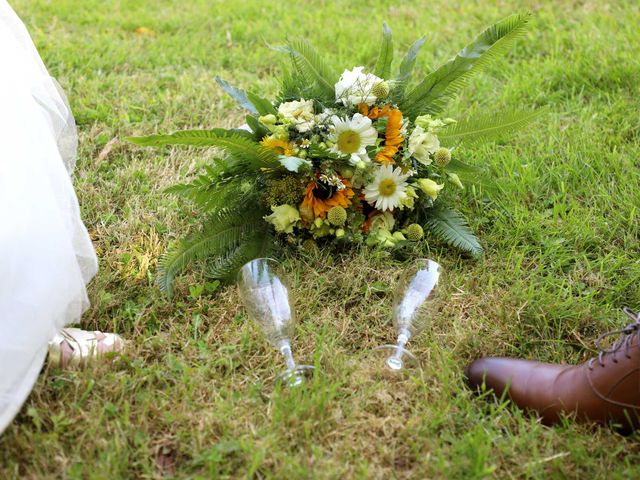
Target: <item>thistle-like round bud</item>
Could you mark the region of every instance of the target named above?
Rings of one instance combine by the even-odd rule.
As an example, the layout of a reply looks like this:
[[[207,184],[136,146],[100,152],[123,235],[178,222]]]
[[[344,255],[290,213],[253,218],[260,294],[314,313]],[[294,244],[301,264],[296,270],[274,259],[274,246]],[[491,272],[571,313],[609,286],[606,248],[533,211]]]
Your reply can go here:
[[[378,98],[383,98],[387,97],[390,91],[389,84],[385,81],[384,81],[375,85],[371,91],[371,93],[377,97]]]
[[[317,244],[314,240],[308,239],[302,243],[301,248],[303,250],[307,252],[314,253],[318,252],[319,248]]]
[[[412,241],[418,241],[423,238],[424,234],[423,228],[418,224],[414,223],[414,224],[409,225],[406,230],[406,234],[408,239]]]
[[[435,153],[435,156],[434,156],[436,164],[440,166],[440,167],[444,167],[450,162],[451,158],[451,154],[450,150],[444,147],[440,147]]]
[[[342,226],[346,222],[347,216],[347,212],[343,207],[339,206],[334,206],[329,210],[327,214],[327,218],[332,225],[337,226]]]

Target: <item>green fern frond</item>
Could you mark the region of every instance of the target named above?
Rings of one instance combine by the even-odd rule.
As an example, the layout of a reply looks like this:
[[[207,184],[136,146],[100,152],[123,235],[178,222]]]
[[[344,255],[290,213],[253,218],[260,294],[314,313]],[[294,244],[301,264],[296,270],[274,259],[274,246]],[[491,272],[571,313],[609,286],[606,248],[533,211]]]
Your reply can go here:
[[[378,59],[374,71],[375,75],[383,79],[389,79],[391,70],[391,66],[393,59],[393,43],[391,30],[387,24],[383,22],[383,35],[381,47]]]
[[[127,140],[135,144],[143,146],[178,145],[204,146],[217,147],[225,151],[230,157],[229,169],[232,174],[248,170],[256,171],[262,168],[279,168],[278,155],[272,150],[264,147],[254,141],[250,132],[243,132],[247,135],[240,134],[236,131],[221,129],[213,129],[211,130],[186,130],[164,135],[152,135],[144,137],[128,137]]]
[[[181,195],[191,201],[198,209],[201,213],[209,213],[226,209],[231,205],[248,205],[259,202],[259,191],[258,186],[261,180],[253,174],[236,176],[219,180],[214,183],[206,183],[197,179],[191,184],[183,184],[177,185],[167,190],[167,193],[172,193]]]
[[[525,32],[531,15],[525,15],[512,15],[489,27],[452,59],[425,77],[423,81],[412,90],[401,103],[400,108],[409,118],[413,119],[422,114],[436,114],[442,111],[448,101],[467,85],[472,76],[508,51]]]
[[[275,48],[276,50],[287,53],[290,55],[295,72],[309,85],[313,86],[313,96],[320,100],[329,101],[334,98],[334,84],[337,77],[325,63],[317,52],[305,41],[299,40],[288,43],[289,45]]]
[[[186,266],[194,261],[217,256],[226,256],[258,231],[263,229],[265,224],[262,216],[265,212],[259,208],[255,209],[233,209],[223,210],[214,215],[207,223],[203,232],[191,236],[172,245],[161,259],[158,274],[158,283],[162,291],[170,296],[173,291],[173,282],[175,278]]]
[[[469,144],[476,144],[484,141],[488,141],[498,139],[505,135],[523,127],[531,123],[539,117],[545,110],[524,111],[501,112],[496,120],[496,114],[482,114],[465,119],[449,125],[439,132],[438,137],[443,144],[453,146],[460,143]]]
[[[207,270],[208,275],[216,279],[220,279],[231,283],[235,278],[240,268],[248,262],[256,258],[268,256],[273,244],[272,235],[267,223],[263,221],[263,228],[255,231],[252,235],[248,237],[236,248],[228,252],[224,255],[217,256]]]
[[[412,44],[400,65],[398,75],[392,83],[392,89],[390,95],[392,102],[398,104],[403,100],[406,88],[411,79],[417,56],[421,48],[425,41],[424,37],[421,37]]]
[[[438,207],[426,210],[426,223],[430,228],[430,230],[447,243],[452,246],[469,252],[475,256],[481,256],[483,253],[483,249],[476,237],[469,227],[465,219],[459,212],[441,207]]]
[[[296,100],[303,98],[313,98],[309,91],[309,86],[304,78],[298,75],[294,75],[287,69],[283,67],[280,93],[277,99],[279,104],[280,103]]]

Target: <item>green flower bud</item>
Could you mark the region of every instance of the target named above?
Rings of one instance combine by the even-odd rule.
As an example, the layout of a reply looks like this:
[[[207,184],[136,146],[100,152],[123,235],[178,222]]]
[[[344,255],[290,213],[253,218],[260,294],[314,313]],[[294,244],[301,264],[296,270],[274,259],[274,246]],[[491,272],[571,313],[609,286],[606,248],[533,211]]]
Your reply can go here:
[[[394,242],[405,241],[406,239],[406,237],[399,231],[397,231],[392,234],[392,235]]]
[[[328,211],[327,218],[332,225],[338,226],[342,226],[346,222],[347,216],[347,212],[343,207],[339,206],[334,206]]]
[[[460,189],[464,189],[464,186],[461,181],[458,175],[454,173],[447,173],[447,175],[450,181]]]
[[[443,184],[441,185],[430,179],[416,179],[416,184],[424,193],[430,197],[435,201],[436,200],[440,190],[445,187]]]
[[[314,240],[310,239],[307,239],[302,243],[301,248],[303,250],[312,253],[316,252],[320,249],[319,248],[317,244]]]
[[[347,179],[351,179],[353,177],[354,173],[354,172],[353,168],[349,167],[345,167],[340,170],[340,172],[341,176]]]
[[[414,223],[414,224],[409,225],[406,230],[407,238],[412,241],[418,241],[423,238],[424,234],[423,228],[418,224]]]
[[[260,122],[265,125],[273,125],[275,124],[277,120],[276,116],[272,114],[267,114],[269,115],[260,116],[259,119]]]
[[[341,228],[340,228],[335,231],[335,235],[337,239],[344,237],[345,233],[345,230]]]
[[[450,150],[444,147],[440,147],[435,153],[434,157],[436,164],[441,167],[445,167],[449,163],[451,159],[451,154]]]

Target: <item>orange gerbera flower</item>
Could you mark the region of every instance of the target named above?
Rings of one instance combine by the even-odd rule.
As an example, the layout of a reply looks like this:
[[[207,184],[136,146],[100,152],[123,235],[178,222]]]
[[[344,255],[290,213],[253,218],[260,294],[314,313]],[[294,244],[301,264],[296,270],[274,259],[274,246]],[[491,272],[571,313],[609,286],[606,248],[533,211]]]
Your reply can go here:
[[[346,187],[340,191],[334,188],[328,188],[316,181],[311,181],[307,186],[304,199],[301,205],[301,210],[313,212],[314,217],[326,218],[327,213],[333,206],[340,206],[346,209],[351,203],[351,199],[354,195],[350,182],[342,177],[341,180]]]
[[[400,132],[402,125],[402,113],[399,109],[388,106],[385,106],[381,109],[375,106],[371,109],[365,104],[360,104],[359,109],[360,113],[373,120],[385,117],[387,118],[387,122],[384,145],[382,150],[376,154],[376,159],[384,165],[395,164],[393,157],[398,151],[404,140]]]

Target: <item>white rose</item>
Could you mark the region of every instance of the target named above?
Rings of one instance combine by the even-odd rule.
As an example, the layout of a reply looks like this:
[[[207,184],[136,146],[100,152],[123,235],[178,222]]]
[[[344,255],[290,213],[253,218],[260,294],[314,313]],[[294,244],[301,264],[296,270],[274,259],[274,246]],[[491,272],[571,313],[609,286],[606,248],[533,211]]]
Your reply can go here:
[[[440,144],[438,138],[433,133],[427,132],[420,126],[416,126],[409,138],[409,144],[408,149],[410,154],[417,160],[424,165],[428,165],[432,163],[430,155],[435,153],[440,148]]]
[[[285,122],[293,124],[299,132],[304,132],[308,131],[315,126],[315,117],[312,100],[303,100],[282,103],[278,108],[278,114]]]
[[[352,71],[345,70],[338,81],[335,86],[336,103],[341,103],[345,105],[355,105],[364,103],[370,106],[375,102],[377,98],[372,92],[377,85],[383,82],[384,80],[372,74],[367,74],[363,73],[364,67],[354,67]]]

